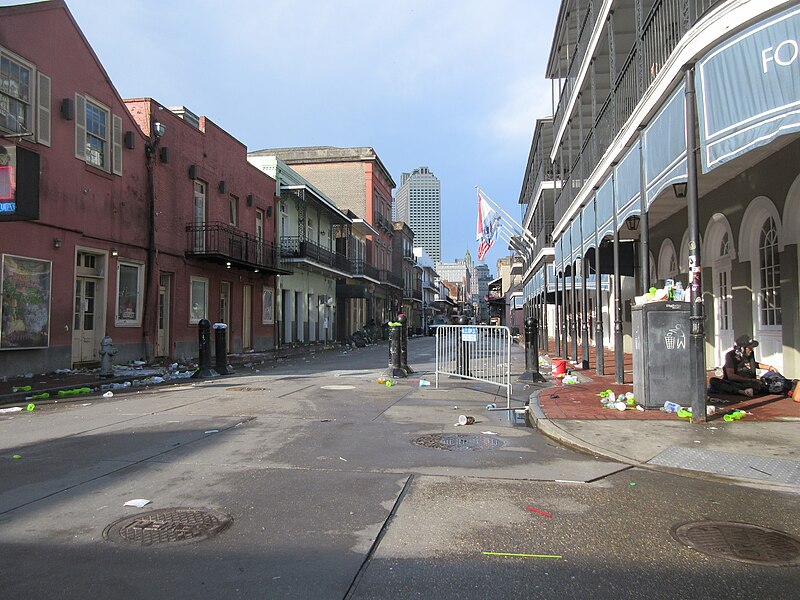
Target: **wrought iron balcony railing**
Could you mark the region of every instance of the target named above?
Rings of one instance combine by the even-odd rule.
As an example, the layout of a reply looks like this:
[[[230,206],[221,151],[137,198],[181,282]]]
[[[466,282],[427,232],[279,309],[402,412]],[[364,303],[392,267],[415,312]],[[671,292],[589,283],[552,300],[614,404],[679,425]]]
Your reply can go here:
[[[379,270],[379,276],[380,282],[391,285],[397,288],[402,289],[404,286],[404,282],[402,277],[393,273],[388,270]]]
[[[185,228],[187,235],[187,248],[185,253],[187,257],[201,258],[223,264],[231,263],[232,266],[256,269],[279,273],[292,273],[281,265],[279,252],[272,242],[261,239],[222,222],[188,223]]]
[[[353,277],[367,277],[376,281],[380,281],[378,271],[377,269],[363,260],[351,260],[352,270]]]
[[[281,238],[281,255],[283,260],[294,263],[300,260],[307,259],[317,263],[349,274],[352,273],[352,266],[351,262],[347,257],[343,255],[324,248],[315,243],[296,236],[285,236]]]

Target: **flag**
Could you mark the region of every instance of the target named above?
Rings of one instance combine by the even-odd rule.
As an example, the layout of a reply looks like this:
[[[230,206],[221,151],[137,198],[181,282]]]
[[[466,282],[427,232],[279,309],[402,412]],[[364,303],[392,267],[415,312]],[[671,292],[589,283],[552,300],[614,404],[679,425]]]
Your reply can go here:
[[[483,260],[486,254],[493,244],[497,235],[499,228],[500,216],[488,203],[479,190],[478,195],[478,213],[476,239],[479,243],[477,257],[479,261]]]

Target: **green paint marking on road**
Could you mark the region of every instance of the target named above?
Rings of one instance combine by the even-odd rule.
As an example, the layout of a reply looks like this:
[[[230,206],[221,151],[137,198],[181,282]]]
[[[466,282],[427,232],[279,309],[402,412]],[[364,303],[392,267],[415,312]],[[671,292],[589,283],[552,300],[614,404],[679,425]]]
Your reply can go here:
[[[560,555],[531,554],[519,553],[491,552],[485,551],[481,554],[489,556],[505,556],[514,557],[537,558],[560,559],[564,558]]]

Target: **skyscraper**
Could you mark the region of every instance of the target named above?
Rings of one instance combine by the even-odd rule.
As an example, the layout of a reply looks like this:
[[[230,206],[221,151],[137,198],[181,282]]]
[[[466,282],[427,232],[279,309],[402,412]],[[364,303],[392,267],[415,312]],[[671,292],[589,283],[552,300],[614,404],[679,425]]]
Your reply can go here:
[[[441,257],[441,211],[440,180],[435,177],[428,167],[419,167],[408,173],[402,173],[400,185],[396,192],[394,212],[395,220],[404,222],[413,230],[415,245],[423,247],[429,256],[435,261],[439,261]]]

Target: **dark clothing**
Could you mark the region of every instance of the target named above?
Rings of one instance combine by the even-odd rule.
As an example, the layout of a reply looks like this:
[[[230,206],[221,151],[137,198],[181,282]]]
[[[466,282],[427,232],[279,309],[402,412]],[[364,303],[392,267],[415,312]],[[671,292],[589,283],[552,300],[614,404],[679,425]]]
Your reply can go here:
[[[760,395],[767,392],[766,386],[757,379],[756,372],[757,362],[753,354],[746,355],[740,347],[735,347],[726,354],[722,378],[712,378],[709,382],[709,393],[740,394],[743,390],[751,389],[754,395]],[[750,381],[731,380],[728,376],[728,369],[732,369],[736,374],[749,379]]]
[[[723,379],[728,379],[728,369],[732,369],[738,375],[751,379],[756,379],[756,368],[757,362],[753,354],[747,355],[741,350],[734,348],[725,354],[725,360],[723,368]]]

